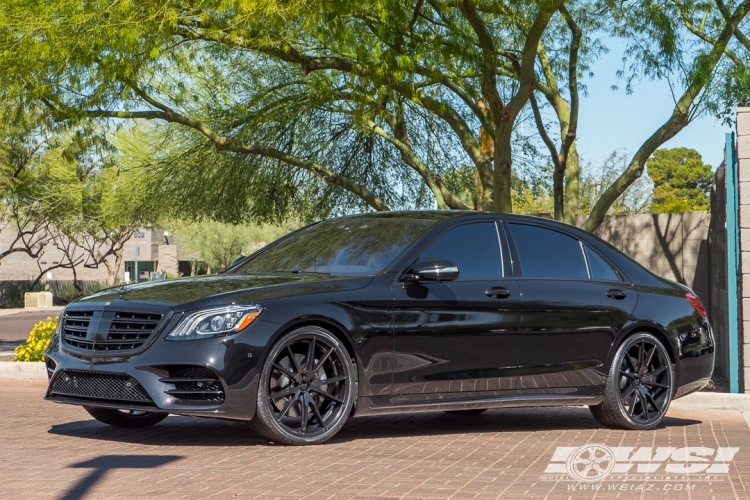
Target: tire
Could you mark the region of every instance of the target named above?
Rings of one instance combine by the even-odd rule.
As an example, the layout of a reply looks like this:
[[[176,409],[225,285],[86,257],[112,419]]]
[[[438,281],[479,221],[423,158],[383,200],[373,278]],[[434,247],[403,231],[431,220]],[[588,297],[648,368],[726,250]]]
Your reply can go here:
[[[607,427],[637,430],[647,430],[655,428],[662,420],[668,409],[674,391],[674,369],[667,351],[663,344],[653,335],[648,333],[637,333],[626,339],[616,353],[608,375],[602,404],[588,406],[591,412],[598,421]]]
[[[85,410],[98,421],[112,426],[130,428],[142,428],[149,427],[158,423],[165,419],[169,413],[144,412],[138,411],[91,407],[84,406]]]
[[[447,414],[462,416],[475,416],[484,413],[487,409],[467,409],[465,410],[448,410],[444,412]]]
[[[271,349],[263,365],[259,381],[256,414],[250,424],[256,432],[272,442],[289,445],[303,445],[323,443],[334,436],[343,426],[354,405],[357,385],[357,375],[355,366],[343,344],[327,330],[314,326],[305,326],[283,335]]]

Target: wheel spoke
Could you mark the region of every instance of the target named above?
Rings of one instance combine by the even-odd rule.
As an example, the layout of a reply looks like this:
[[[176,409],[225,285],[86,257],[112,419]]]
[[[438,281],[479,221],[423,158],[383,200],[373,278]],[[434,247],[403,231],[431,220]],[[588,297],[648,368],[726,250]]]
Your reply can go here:
[[[633,387],[632,384],[625,393],[625,394],[622,395],[622,400],[624,401],[631,396],[636,389],[634,385]]]
[[[307,399],[304,395],[301,399],[301,432],[305,434],[307,433],[308,419],[309,419],[308,410],[308,403]]]
[[[280,422],[288,412],[289,410],[295,402],[299,399],[299,395],[295,395],[295,396],[289,399],[279,415],[276,419],[277,422]]]
[[[639,390],[638,394],[638,398],[641,404],[642,409],[645,420],[649,421],[648,404],[642,393]]]
[[[315,418],[319,423],[319,424],[324,430],[328,430],[323,420],[323,418],[316,404],[313,401],[312,407]]]
[[[308,348],[306,364],[305,370],[309,372],[313,369],[316,340],[314,336],[309,344]]]
[[[302,371],[300,367],[297,362],[296,358],[289,344],[286,348],[289,354],[292,363],[295,368],[297,373],[301,374]]]
[[[667,366],[663,366],[651,372],[645,373],[644,376],[648,376],[653,378],[665,371],[667,370]]]
[[[310,390],[325,397],[326,398],[336,402],[340,404],[344,404],[344,401],[332,395],[331,394],[316,387],[310,387]]]
[[[638,395],[637,391],[634,391],[629,405],[629,416],[633,417],[634,416],[634,412],[636,401]]]
[[[276,399],[284,397],[295,394],[298,390],[296,386],[289,388],[269,395],[269,399]]]
[[[645,342],[644,343],[643,341],[639,343],[638,350],[638,366],[637,364],[638,369],[639,369],[644,366],[643,364],[644,360]]]
[[[667,385],[659,383],[644,380],[641,382],[643,386],[644,385],[652,387],[656,387],[666,389],[671,388]]]
[[[650,364],[656,351],[657,351],[657,347],[655,344],[648,355],[644,365],[647,368]]]
[[[277,363],[273,363],[273,367],[291,379],[295,379],[296,375],[287,369],[283,367]]]
[[[623,370],[620,370],[620,375],[623,376],[624,376],[632,380],[634,376],[634,374]]]
[[[311,383],[311,387],[315,388],[319,388],[320,386],[338,382],[346,380],[348,378],[345,376],[339,376],[337,377],[332,377],[325,379],[317,380]]]
[[[654,398],[651,393],[647,392],[646,395],[648,401],[650,401],[654,409],[657,413],[661,413],[661,409]]]
[[[331,347],[331,348],[327,350],[319,360],[317,364],[312,371],[316,372],[322,367],[325,362],[329,357],[333,351],[333,347]]]

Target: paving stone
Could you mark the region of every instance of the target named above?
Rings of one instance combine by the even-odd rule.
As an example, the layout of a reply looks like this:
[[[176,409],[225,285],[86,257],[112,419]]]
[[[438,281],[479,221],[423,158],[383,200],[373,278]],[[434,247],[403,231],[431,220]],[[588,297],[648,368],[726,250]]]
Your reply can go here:
[[[657,430],[636,432],[602,428],[584,407],[502,409],[489,411],[479,416],[462,416],[439,413],[353,418],[334,439],[323,445],[302,448],[270,445],[253,434],[246,424],[172,416],[153,428],[134,430],[112,428],[94,421],[81,408],[42,401],[45,383],[17,381],[0,386],[2,421],[0,432],[0,498],[183,499],[265,498],[364,499],[400,498],[507,499],[574,498],[747,499],[750,482],[750,432],[747,421],[739,411],[671,411]],[[551,480],[545,471],[557,447],[577,447],[596,442],[611,447],[740,447],[726,474],[718,474],[709,481],[702,475],[647,481],[617,481],[605,479],[597,483],[580,483],[567,478]]]

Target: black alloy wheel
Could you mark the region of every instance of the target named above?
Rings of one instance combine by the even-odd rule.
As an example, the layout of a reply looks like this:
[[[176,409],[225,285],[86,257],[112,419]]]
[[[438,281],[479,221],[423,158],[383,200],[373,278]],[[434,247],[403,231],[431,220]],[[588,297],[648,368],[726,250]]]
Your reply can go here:
[[[85,410],[98,421],[112,426],[130,428],[140,428],[149,427],[158,423],[165,419],[169,413],[141,411],[135,410],[117,409],[101,408],[84,406]]]
[[[338,339],[325,329],[313,326],[306,326],[284,335],[272,348],[262,370],[259,385],[256,414],[252,422],[253,428],[270,441],[292,445],[317,444],[328,440],[340,430],[351,411],[356,393],[356,370],[347,351]]]
[[[654,336],[647,333],[640,333],[627,338],[615,356],[606,385],[604,401],[600,405],[590,406],[591,411],[595,418],[605,425],[612,427],[641,430],[654,428],[660,423],[667,411],[673,395],[673,367],[665,346]]]

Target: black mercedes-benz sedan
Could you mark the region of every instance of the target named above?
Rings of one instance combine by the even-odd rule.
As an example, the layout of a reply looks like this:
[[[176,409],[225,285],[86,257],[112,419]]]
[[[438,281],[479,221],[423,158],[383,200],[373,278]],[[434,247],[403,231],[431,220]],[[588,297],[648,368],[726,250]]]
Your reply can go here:
[[[150,282],[106,290],[73,302],[65,308],[44,359],[50,376],[47,400],[83,406],[96,420],[116,426],[141,427],[158,423],[169,414],[248,420],[257,432],[273,442],[298,445],[324,442],[338,432],[349,416],[401,412],[446,411],[472,415],[494,407],[588,405],[595,418],[606,426],[650,430],[662,421],[671,400],[704,387],[714,367],[714,340],[703,303],[689,288],[655,275],[596,236],[568,225],[536,217],[451,211],[417,211],[363,214],[318,222],[285,236],[217,275]]]

